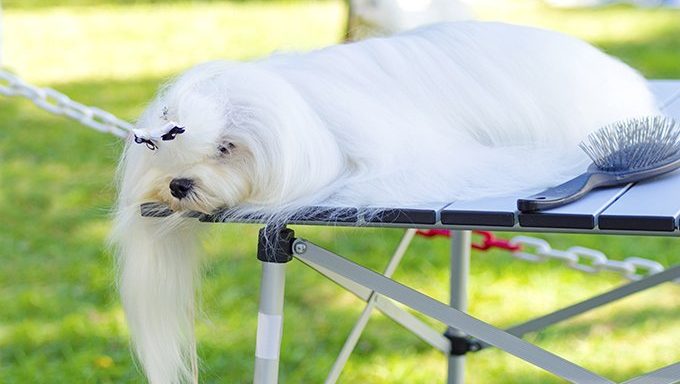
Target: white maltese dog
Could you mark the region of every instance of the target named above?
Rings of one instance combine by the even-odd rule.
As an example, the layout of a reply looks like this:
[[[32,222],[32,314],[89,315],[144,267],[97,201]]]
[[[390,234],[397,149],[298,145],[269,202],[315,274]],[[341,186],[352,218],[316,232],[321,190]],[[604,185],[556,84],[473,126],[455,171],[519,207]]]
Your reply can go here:
[[[138,121],[134,138],[129,139],[120,165],[120,189],[113,236],[119,262],[120,292],[137,355],[151,384],[197,382],[198,369],[193,331],[197,223],[184,215],[189,211],[211,212],[228,207],[233,215],[257,213],[278,221],[302,207],[318,205],[383,206],[477,198],[551,186],[581,171],[587,160],[576,144],[590,132],[613,121],[635,116],[659,114],[644,80],[637,72],[584,42],[554,32],[496,23],[462,22],[431,26],[390,37],[331,47],[304,54],[279,54],[250,63],[212,62],[194,67],[161,91]],[[139,204],[151,201],[165,202],[176,213],[164,218],[142,218]]]

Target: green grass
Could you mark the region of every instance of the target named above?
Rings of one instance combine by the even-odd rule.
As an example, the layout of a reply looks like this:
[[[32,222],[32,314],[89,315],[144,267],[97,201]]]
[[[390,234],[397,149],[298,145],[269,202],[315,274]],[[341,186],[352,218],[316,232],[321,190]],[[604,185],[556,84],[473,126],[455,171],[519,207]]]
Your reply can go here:
[[[128,335],[114,289],[111,257],[102,246],[110,226],[108,213],[113,197],[112,175],[121,146],[116,139],[40,111],[24,100],[0,98],[0,379],[0,383],[143,383],[128,349]],[[277,49],[306,49],[333,43],[341,33],[344,11],[340,2],[286,3],[181,3],[115,6],[112,2],[92,1],[93,7],[16,7],[5,11],[5,63],[33,82],[56,87],[84,103],[97,105],[132,120],[166,78],[197,62],[217,58],[241,59],[259,56]],[[618,381],[678,361],[680,336],[680,287],[666,285],[579,317],[528,338],[539,345]],[[253,362],[259,269],[254,257],[256,225],[214,225],[206,239],[206,278],[201,290],[203,312],[197,324],[205,383],[250,383]],[[556,11],[525,2],[510,6],[479,9],[482,18],[510,20],[559,29],[590,40],[642,70],[649,77],[680,77],[680,13],[667,10],[638,10],[621,7],[582,11]],[[496,325],[506,326],[594,295],[623,282],[615,275],[588,276],[553,264],[532,265],[514,260],[503,252],[473,253],[469,312]],[[289,267],[281,375],[285,383],[320,383],[362,307],[358,300],[294,261]],[[342,383],[442,383],[446,368],[444,358],[379,314],[374,316],[342,378]],[[297,228],[298,233],[371,267],[381,270],[400,235],[399,230]],[[651,257],[667,266],[680,263],[680,244],[673,238],[545,235],[558,250],[580,245],[601,249],[616,260],[631,256]],[[395,277],[443,301],[447,300],[447,241],[417,239]],[[561,381],[504,353],[492,349],[469,357],[468,375],[476,383],[556,383]]]

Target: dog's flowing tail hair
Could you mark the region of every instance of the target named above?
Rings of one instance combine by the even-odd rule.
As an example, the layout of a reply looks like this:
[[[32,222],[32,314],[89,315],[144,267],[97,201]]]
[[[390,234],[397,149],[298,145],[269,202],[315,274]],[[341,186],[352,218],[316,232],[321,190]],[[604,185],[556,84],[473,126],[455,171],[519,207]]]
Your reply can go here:
[[[119,195],[115,215],[114,226],[110,240],[115,253],[118,270],[118,285],[135,351],[150,383],[163,384],[198,383],[198,371],[194,332],[194,286],[198,276],[198,241],[197,220],[184,218],[177,214],[165,218],[141,217],[140,205],[146,196],[141,193],[148,184],[154,182],[153,177],[147,174],[140,174],[143,170],[135,166],[136,161],[132,157],[145,156],[138,151],[132,151],[129,142],[124,155],[126,161],[119,171]]]

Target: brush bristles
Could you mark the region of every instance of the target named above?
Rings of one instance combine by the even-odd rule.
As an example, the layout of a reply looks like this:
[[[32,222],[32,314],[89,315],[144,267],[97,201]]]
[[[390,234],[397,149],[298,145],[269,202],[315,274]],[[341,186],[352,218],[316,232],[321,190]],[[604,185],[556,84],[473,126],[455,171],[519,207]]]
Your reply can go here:
[[[620,121],[604,127],[592,133],[583,141],[579,145],[592,160],[599,169],[606,171],[628,171],[649,168],[664,164],[680,154],[680,124],[671,118],[663,116],[652,116]]]

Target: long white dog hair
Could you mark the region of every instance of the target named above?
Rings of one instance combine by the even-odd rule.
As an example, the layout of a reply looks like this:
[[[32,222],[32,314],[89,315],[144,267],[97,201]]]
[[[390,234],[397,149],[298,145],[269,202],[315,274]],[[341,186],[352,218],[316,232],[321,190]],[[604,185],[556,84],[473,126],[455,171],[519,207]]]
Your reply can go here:
[[[136,124],[145,146],[129,140],[120,164],[120,189],[112,238],[117,250],[122,301],[139,361],[151,383],[166,384],[197,381],[198,369],[193,332],[194,290],[197,268],[195,220],[182,219],[182,213],[191,210],[206,212],[231,207],[231,214],[261,214],[278,219],[306,205],[339,205],[362,206],[449,201],[499,195],[554,185],[580,171],[587,163],[576,144],[595,128],[627,117],[659,114],[642,77],[631,68],[581,41],[552,32],[497,23],[463,22],[437,25],[394,36],[327,48],[304,54],[279,54],[250,63],[212,62],[191,69],[161,91]],[[140,204],[151,201],[165,202],[177,213],[165,219],[140,217]],[[158,136],[174,126],[185,130],[165,141]]]

